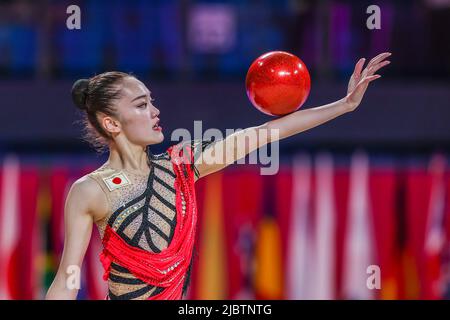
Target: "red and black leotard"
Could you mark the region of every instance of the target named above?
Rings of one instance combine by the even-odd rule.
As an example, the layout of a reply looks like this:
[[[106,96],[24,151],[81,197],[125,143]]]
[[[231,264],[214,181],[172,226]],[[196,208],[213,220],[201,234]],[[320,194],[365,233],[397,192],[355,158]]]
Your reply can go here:
[[[110,215],[97,223],[102,238],[103,248],[101,260],[105,270],[104,279],[108,281],[108,299],[180,299],[187,293],[194,256],[194,245],[197,222],[197,211],[194,184],[199,175],[193,161],[211,142],[194,140],[187,143],[182,143],[169,147],[165,153],[155,156],[149,155],[150,173],[146,175],[123,170],[119,171],[104,165],[89,175],[99,183],[106,194],[110,205]]]

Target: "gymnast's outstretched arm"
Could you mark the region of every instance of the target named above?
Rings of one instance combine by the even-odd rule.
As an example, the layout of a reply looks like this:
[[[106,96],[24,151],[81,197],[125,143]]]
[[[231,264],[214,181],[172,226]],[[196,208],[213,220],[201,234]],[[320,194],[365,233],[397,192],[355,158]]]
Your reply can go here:
[[[271,142],[277,141],[318,126],[348,112],[354,111],[360,104],[365,93],[369,83],[381,77],[376,72],[383,67],[389,64],[391,61],[384,60],[392,54],[386,52],[380,54],[373,58],[363,70],[365,59],[360,59],[356,64],[352,75],[349,81],[347,93],[345,97],[334,102],[324,105],[294,112],[285,116],[269,121],[261,125],[247,128],[229,135],[223,139],[217,141],[212,144],[202,152],[201,157],[195,160],[195,165],[199,173],[199,177],[203,177],[207,175],[220,170],[240,159],[255,150]]]

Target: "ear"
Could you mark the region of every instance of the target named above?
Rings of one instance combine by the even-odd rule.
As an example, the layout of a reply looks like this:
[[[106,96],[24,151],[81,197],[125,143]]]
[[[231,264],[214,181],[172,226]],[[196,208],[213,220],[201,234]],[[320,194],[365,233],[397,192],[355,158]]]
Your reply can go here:
[[[119,121],[114,117],[103,114],[100,114],[99,117],[100,117],[99,121],[102,126],[106,132],[112,135],[114,135],[120,133],[121,129],[121,125]]]

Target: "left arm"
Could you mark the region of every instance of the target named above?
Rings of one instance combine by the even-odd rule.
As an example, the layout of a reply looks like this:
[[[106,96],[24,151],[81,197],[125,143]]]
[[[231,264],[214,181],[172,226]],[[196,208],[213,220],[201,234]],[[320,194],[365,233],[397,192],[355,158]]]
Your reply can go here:
[[[347,95],[343,98],[337,101],[321,106],[297,111],[287,115],[267,122],[261,125],[247,128],[229,135],[223,139],[216,142],[204,150],[201,157],[195,160],[195,164],[199,173],[199,178],[220,170],[240,159],[255,150],[269,143],[286,138],[320,125],[333,119],[341,115],[355,110],[359,105],[370,82],[381,77],[381,76],[374,73],[390,63],[390,61],[383,61],[392,54],[389,53],[382,53],[372,59],[363,71],[364,59],[360,59],[357,63],[348,85]]]

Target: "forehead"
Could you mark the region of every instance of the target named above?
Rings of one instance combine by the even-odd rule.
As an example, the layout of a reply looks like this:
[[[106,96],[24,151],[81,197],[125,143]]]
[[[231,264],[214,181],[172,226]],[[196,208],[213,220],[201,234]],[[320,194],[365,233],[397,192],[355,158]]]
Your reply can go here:
[[[123,81],[122,86],[122,98],[130,98],[132,99],[139,96],[144,95],[150,94],[150,92],[143,82],[137,79],[132,77],[128,77]]]

